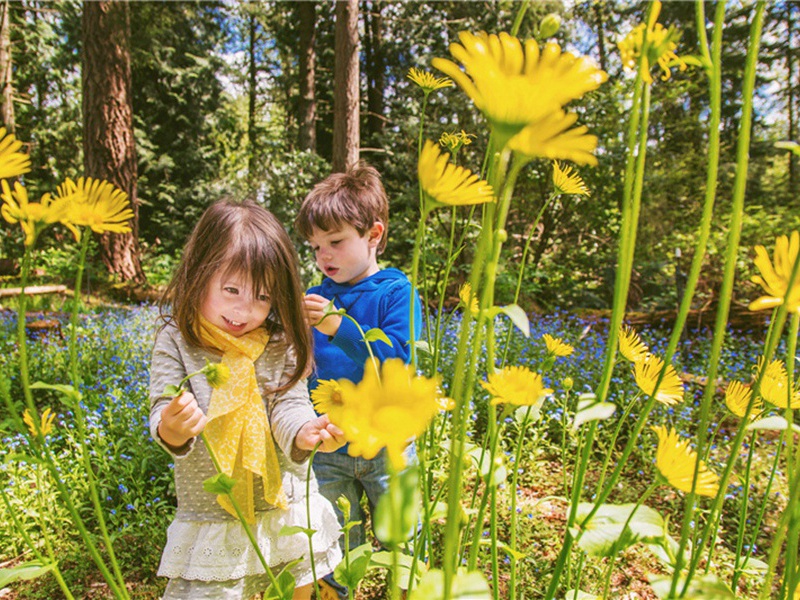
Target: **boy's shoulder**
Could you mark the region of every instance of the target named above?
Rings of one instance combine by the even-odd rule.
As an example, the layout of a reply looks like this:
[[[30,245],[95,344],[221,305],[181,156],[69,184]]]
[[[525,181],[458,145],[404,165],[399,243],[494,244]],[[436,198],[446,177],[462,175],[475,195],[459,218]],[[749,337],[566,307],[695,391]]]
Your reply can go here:
[[[339,284],[326,277],[321,284],[309,288],[308,293],[317,293],[327,297],[347,295],[354,293],[361,295],[366,294],[384,294],[397,288],[407,289],[411,286],[407,275],[398,269],[391,267],[383,269],[353,285]]]

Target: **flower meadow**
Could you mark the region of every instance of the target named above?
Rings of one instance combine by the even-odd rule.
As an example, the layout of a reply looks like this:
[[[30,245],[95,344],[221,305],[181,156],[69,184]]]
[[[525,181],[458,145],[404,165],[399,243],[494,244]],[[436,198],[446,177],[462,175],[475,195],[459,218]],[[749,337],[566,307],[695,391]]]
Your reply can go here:
[[[447,77],[414,68],[408,75],[420,90],[418,147],[419,217],[409,278],[430,308],[421,340],[410,339],[411,365],[368,359],[363,382],[326,381],[311,399],[344,431],[351,454],[369,458],[385,447],[389,456],[389,489],[374,511],[372,526],[381,547],[366,544],[348,552],[334,574],[356,598],[372,592],[369,571],[389,572],[378,597],[414,600],[553,598],[800,598],[800,443],[794,410],[800,407],[795,361],[800,320],[800,232],[789,232],[752,249],[760,297],[751,300],[751,311],[770,311],[763,327],[739,333],[728,326],[745,202],[753,90],[765,4],[756,4],[740,96],[743,102],[732,196],[726,215],[714,215],[718,166],[724,2],[707,19],[703,2],[696,3],[699,27],[697,55],[683,57],[675,29],[659,23],[661,3],[648,3],[644,21],[621,38],[617,47],[632,79],[613,306],[607,317],[591,319],[568,313],[532,314],[517,304],[537,217],[522,245],[513,302],[500,301],[495,286],[501,268],[509,269],[506,223],[520,172],[534,161],[552,166],[552,190],[544,206],[563,195],[592,196],[577,169],[598,164],[600,142],[580,121],[577,106],[607,81],[607,74],[588,57],[575,55],[548,39],[559,26],[552,18],[540,22],[540,39],[520,40],[515,36],[527,2],[509,33],[462,32],[447,58],[435,57],[430,65]],[[126,200],[107,182],[69,181],[37,203],[29,202],[24,186],[5,182],[28,171],[18,140],[0,131],[3,218],[24,230],[23,288],[31,275],[37,237],[45,227],[63,225],[82,243],[71,310],[55,332],[29,340],[24,320],[8,313],[0,385],[8,416],[3,423],[2,540],[6,562],[0,584],[36,580],[25,587],[35,597],[37,585],[70,598],[87,594],[85,580],[103,579],[108,595],[124,599],[143,594],[133,581],[149,580],[174,498],[168,459],[146,436],[147,359],[156,315],[151,307],[92,312],[82,307],[80,293],[89,233],[125,232]],[[647,163],[651,95],[670,82],[671,70],[693,67],[707,76],[710,99],[707,178],[692,262],[676,318],[660,327],[632,327],[625,319]],[[451,132],[436,143],[426,137],[425,109],[433,93],[464,93],[485,120],[489,142],[480,170],[459,164],[459,149],[473,141],[474,132]],[[715,218],[725,223],[724,270],[712,329],[692,330],[687,323]],[[427,286],[426,236],[433,213],[451,228],[442,290],[460,253],[471,261],[454,310],[444,310],[444,297]],[[261,557],[271,585],[264,598],[291,598],[294,581],[273,573]],[[234,480],[220,470],[205,484],[210,493],[229,494]],[[382,330],[360,330],[368,348],[388,341]],[[198,374],[217,380],[226,376],[210,364]],[[472,226],[457,235],[455,224],[465,214]],[[413,436],[416,458],[411,461],[405,445]],[[22,295],[17,314],[25,314],[27,298]]]

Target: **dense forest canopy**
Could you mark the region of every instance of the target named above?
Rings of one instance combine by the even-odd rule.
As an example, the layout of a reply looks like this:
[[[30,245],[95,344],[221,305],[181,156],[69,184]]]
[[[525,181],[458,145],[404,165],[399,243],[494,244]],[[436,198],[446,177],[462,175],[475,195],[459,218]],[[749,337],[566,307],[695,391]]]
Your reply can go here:
[[[132,109],[138,166],[139,248],[149,284],[160,284],[202,209],[223,194],[254,197],[273,211],[289,228],[301,200],[313,184],[331,171],[334,152],[335,2],[133,2],[128,5]],[[520,304],[528,310],[561,307],[604,308],[611,303],[624,152],[623,136],[631,80],[622,67],[616,43],[642,16],[646,4],[611,0],[572,3],[548,0],[531,3],[519,30],[520,38],[536,37],[542,16],[556,12],[564,23],[553,38],[564,47],[592,56],[609,75],[609,81],[575,108],[581,120],[600,139],[599,166],[580,170],[592,193],[590,198],[566,197],[548,206],[535,232]],[[431,58],[446,56],[459,31],[509,31],[521,2],[382,2],[366,0],[358,3],[360,157],[380,169],[392,202],[386,263],[407,268],[417,215],[416,154],[422,93],[406,76],[411,67],[432,71]],[[689,68],[675,72],[668,85],[654,83],[648,164],[629,307],[646,309],[674,307],[682,271],[686,271],[699,220],[705,183],[708,95],[705,76],[690,58],[698,52],[694,3],[666,2],[660,20],[682,32],[677,51]],[[64,177],[84,174],[82,92],[82,6],[81,2],[4,1],[0,73],[4,73],[3,120],[30,151],[33,168],[24,180],[33,198],[52,190]],[[774,146],[780,140],[796,140],[799,89],[797,29],[800,3],[777,1],[769,3],[759,79],[741,253],[800,227],[798,158]],[[721,167],[716,212],[723,216],[730,201],[740,105],[741,78],[752,5],[733,1],[727,8],[724,57]],[[485,125],[458,88],[448,88],[430,96],[426,111],[425,137],[436,141],[442,133],[462,130],[475,136],[459,155],[459,162],[479,171],[487,143]],[[529,227],[550,192],[551,164],[539,160],[523,170],[508,225],[512,262],[520,258]],[[726,232],[722,216],[714,229],[696,304],[712,306],[720,277],[719,251]],[[426,282],[434,289],[451,217],[438,213],[428,232]],[[52,239],[43,254],[48,276],[58,278],[67,269],[64,238]],[[4,223],[0,253],[11,260],[19,255],[18,230]],[[498,298],[501,302],[513,292],[513,269],[499,270]],[[463,280],[469,253],[469,243],[456,267],[456,280]],[[471,236],[468,215],[458,214],[458,226]],[[748,280],[749,261],[741,260],[740,283]],[[744,285],[737,287],[743,303],[752,295]],[[310,265],[302,240],[296,239],[303,260]]]

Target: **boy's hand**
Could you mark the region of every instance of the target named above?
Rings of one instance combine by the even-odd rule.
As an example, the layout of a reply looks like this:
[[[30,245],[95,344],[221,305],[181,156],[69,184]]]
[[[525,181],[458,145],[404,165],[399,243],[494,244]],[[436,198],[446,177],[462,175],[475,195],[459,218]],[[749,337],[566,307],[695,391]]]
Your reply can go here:
[[[337,314],[331,314],[326,317],[326,309],[330,303],[330,300],[316,294],[309,294],[304,297],[304,312],[306,324],[310,327],[313,327],[322,333],[331,337],[335,336],[342,322],[342,316]]]
[[[178,396],[174,397],[161,413],[161,421],[158,426],[158,433],[162,441],[172,448],[179,448],[186,444],[190,439],[200,434],[206,425],[207,419],[192,393],[185,391]]]
[[[301,450],[313,450],[317,443],[322,442],[318,450],[322,452],[332,452],[345,445],[344,432],[336,426],[331,423],[327,415],[322,415],[305,423],[298,432],[294,442],[296,447]]]

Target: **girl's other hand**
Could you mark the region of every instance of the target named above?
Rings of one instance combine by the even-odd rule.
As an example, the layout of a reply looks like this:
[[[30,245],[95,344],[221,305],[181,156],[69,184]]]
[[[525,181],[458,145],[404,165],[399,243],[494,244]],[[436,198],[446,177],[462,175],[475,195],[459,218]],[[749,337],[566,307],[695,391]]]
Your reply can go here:
[[[192,393],[185,391],[179,395],[174,397],[161,413],[161,421],[158,427],[158,434],[167,445],[174,448],[179,448],[186,444],[189,440],[201,433],[206,425],[207,419]]]
[[[345,445],[344,432],[336,426],[331,423],[327,415],[322,415],[305,423],[298,432],[295,439],[295,446],[301,450],[313,450],[317,443],[321,443],[318,451],[325,452],[332,452]]]

